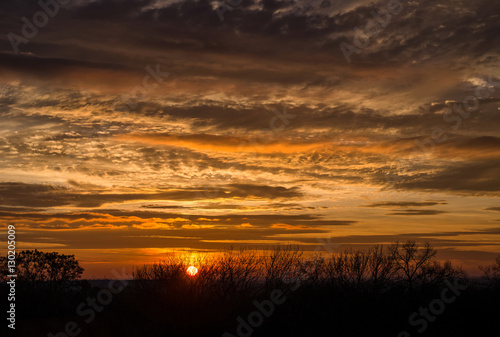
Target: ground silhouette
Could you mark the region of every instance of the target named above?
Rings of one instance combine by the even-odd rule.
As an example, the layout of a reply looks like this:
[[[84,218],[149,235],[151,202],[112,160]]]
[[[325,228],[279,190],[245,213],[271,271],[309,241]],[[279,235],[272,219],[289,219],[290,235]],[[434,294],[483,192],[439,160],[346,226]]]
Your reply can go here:
[[[77,336],[173,336],[177,337],[214,336],[381,336],[467,336],[480,334],[495,328],[500,308],[500,257],[490,265],[480,267],[484,274],[483,278],[470,278],[460,268],[436,259],[436,251],[427,243],[420,246],[412,241],[386,246],[374,246],[367,250],[347,250],[325,256],[318,255],[306,257],[297,246],[278,246],[261,255],[256,255],[254,251],[229,249],[215,257],[199,257],[196,261],[188,261],[181,256],[171,256],[158,263],[145,265],[134,270],[133,280],[92,282],[78,279],[82,270],[73,256],[33,251],[19,253],[21,276],[17,285],[17,336],[69,336],[65,329],[69,322],[76,323],[67,330]],[[192,262],[198,267],[198,273],[191,277],[185,272]],[[52,269],[59,265],[59,273]],[[7,287],[4,279],[1,288]]]

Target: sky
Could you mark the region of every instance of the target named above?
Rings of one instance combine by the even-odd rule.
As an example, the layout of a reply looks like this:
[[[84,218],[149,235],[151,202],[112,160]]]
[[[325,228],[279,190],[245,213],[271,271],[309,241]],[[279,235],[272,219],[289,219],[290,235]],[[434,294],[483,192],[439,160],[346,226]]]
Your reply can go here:
[[[16,248],[73,253],[85,268],[84,278],[112,276],[112,270],[154,262],[174,252],[213,253],[230,246],[263,249],[279,244],[296,244],[308,252],[330,253],[348,248],[361,249],[405,240],[428,241],[438,250],[438,258],[462,266],[471,274],[479,273],[477,266],[491,263],[500,253],[500,35],[500,1],[423,0],[419,1],[292,0],[162,1],[105,0],[45,2],[19,0],[0,3],[0,225],[3,229],[1,253],[6,254],[6,226],[16,225]]]

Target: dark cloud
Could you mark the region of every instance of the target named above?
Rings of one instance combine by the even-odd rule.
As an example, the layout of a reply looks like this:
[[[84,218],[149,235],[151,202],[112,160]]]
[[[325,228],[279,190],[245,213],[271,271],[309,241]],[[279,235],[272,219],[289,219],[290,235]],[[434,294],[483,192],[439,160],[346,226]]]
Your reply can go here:
[[[391,213],[386,214],[389,215],[436,215],[445,213],[449,213],[445,211],[435,210],[431,210],[411,209],[407,209],[405,210],[399,211],[395,211]]]
[[[122,63],[133,63],[135,51],[126,47],[134,46],[144,50],[144,59],[158,58],[167,51],[208,52],[224,55],[258,55],[285,60],[320,60],[325,64],[336,64],[325,60],[325,55],[330,55],[332,61],[344,59],[338,46],[343,40],[352,43],[352,37],[356,27],[363,29],[369,21],[374,21],[371,11],[385,9],[386,3],[381,1],[368,4],[345,1],[333,4],[337,8],[327,12],[328,1],[318,2],[314,5],[293,1],[268,1],[264,2],[246,1],[234,11],[226,13],[224,23],[221,22],[210,1],[206,0],[195,1],[191,0],[172,3],[161,7],[154,1],[102,1],[82,2],[63,8],[35,38],[20,48],[45,57],[55,54],[71,56],[75,59],[85,58],[106,61],[121,56]],[[415,60],[426,60],[430,54],[436,57],[460,53],[474,56],[481,55],[496,48],[498,21],[486,13],[499,12],[498,4],[487,0],[466,3],[458,0],[445,4],[436,0],[416,2],[402,1],[403,11],[391,18],[391,22],[381,32],[379,41],[373,43],[358,56],[360,66],[386,63],[396,59],[408,64]],[[19,33],[22,25],[20,18],[41,10],[35,1],[18,7],[5,2],[1,4],[2,30],[6,33],[10,31]],[[10,44],[3,33],[0,50],[11,50]],[[268,79],[281,77],[271,68],[266,71]],[[189,69],[177,63],[178,73],[186,74]],[[305,81],[315,75],[304,73],[296,78]],[[203,66],[191,69],[201,75]],[[249,80],[259,73],[248,71]],[[302,52],[300,46],[308,46],[308,53]],[[288,83],[293,82],[293,76],[287,76]],[[67,43],[53,43],[59,39]],[[248,38],[241,41],[241,34]]]
[[[336,220],[315,214],[301,214],[297,215],[279,214],[236,214],[228,213],[216,215],[175,213],[170,213],[159,211],[133,211],[111,210],[93,210],[84,212],[47,213],[35,212],[0,212],[0,217],[3,221],[19,223],[25,226],[33,228],[58,229],[90,229],[102,226],[120,227],[124,226],[128,227],[143,226],[143,229],[148,229],[148,223],[154,225],[149,229],[155,229],[154,224],[165,225],[172,228],[183,229],[186,224],[195,226],[208,224],[221,230],[230,228],[239,230],[242,224],[251,224],[247,229],[259,231],[267,231],[273,228],[280,228],[290,234],[289,230],[295,230],[301,233],[305,230],[315,232],[321,227],[330,226],[352,226],[358,221],[348,220]],[[326,231],[325,228],[318,231]]]
[[[142,205],[141,208],[154,209],[188,209],[189,207],[182,206],[178,205]]]
[[[464,239],[460,236],[467,236],[471,235],[480,237],[486,234],[491,235],[500,235],[500,227],[495,228],[471,230],[467,231],[447,231],[425,232],[414,232],[401,234],[363,235],[333,236],[326,242],[344,245],[351,245],[358,246],[362,245],[366,247],[375,242],[404,242],[408,240],[415,241],[420,244],[428,242],[434,247],[438,248],[461,247],[469,247],[479,245],[485,246],[492,245],[497,247],[500,243],[494,240],[491,242],[479,242],[475,240],[468,239]],[[307,243],[312,243],[319,241],[313,238],[302,238],[302,242]]]
[[[115,63],[97,63],[89,61],[59,58],[47,58],[30,55],[21,54],[17,55],[9,53],[0,53],[0,67],[23,74],[38,77],[52,79],[65,72],[69,72],[73,70],[84,68],[93,69],[104,69],[125,70],[125,67]]]
[[[50,207],[68,205],[73,205],[77,207],[98,207],[105,204],[137,200],[192,200],[224,198],[229,199],[251,198],[276,199],[291,199],[303,196],[298,187],[290,187],[243,184],[231,184],[220,187],[207,187],[178,189],[173,188],[153,193],[104,193],[100,192],[88,193],[63,186],[36,184],[13,183],[0,183],[0,204],[14,206],[43,207]]]
[[[21,214],[25,214],[27,212],[40,212],[44,210],[43,208],[33,208],[25,207],[21,206],[13,207],[0,206],[0,212],[3,214],[12,214],[9,212]]]
[[[418,174],[398,184],[397,186],[405,189],[436,190],[450,191],[472,193],[493,193],[500,190],[500,161],[495,158],[490,160],[476,161],[469,161],[452,164],[434,173]]]
[[[387,201],[389,202],[384,202],[372,203],[365,206],[366,207],[384,207],[382,208],[389,207],[425,207],[439,205],[448,204],[445,202],[438,202],[430,201],[422,202],[400,201]]]

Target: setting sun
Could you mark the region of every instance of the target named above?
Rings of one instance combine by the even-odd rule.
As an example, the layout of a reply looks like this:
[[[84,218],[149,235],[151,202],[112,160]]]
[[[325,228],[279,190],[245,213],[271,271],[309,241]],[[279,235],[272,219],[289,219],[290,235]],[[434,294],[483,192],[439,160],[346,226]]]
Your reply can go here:
[[[190,266],[187,270],[187,274],[190,276],[194,276],[198,273],[198,269],[196,267],[192,266]]]

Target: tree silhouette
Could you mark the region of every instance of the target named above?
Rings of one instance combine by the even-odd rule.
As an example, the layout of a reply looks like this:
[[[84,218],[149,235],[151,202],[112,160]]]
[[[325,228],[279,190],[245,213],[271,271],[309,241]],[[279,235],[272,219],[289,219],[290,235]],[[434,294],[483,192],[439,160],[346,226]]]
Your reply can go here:
[[[283,246],[276,246],[268,255],[264,257],[263,266],[265,274],[265,286],[268,291],[278,288],[285,288],[285,280],[297,277],[302,261],[302,253],[297,245],[285,245]]]
[[[492,286],[497,289],[500,289],[500,257],[499,255],[496,259],[495,264],[485,266],[481,266],[479,267],[483,273],[484,274],[483,278]]]
[[[401,244],[398,242],[394,243],[389,249],[393,261],[395,265],[396,271],[402,282],[405,287],[409,291],[410,295],[414,295],[415,288],[422,280],[425,276],[426,271],[430,265],[433,257],[438,253],[434,250],[427,241],[423,247],[419,247],[413,240],[409,240],[405,243]]]
[[[84,270],[79,264],[73,255],[66,255],[55,252],[43,252],[36,250],[26,250],[16,253],[15,264],[16,262],[15,271],[18,281],[31,283],[40,282],[49,282],[60,287],[64,287],[69,282],[80,278]],[[3,269],[7,264],[7,257],[1,257],[0,261]],[[3,273],[7,271],[6,269],[1,271],[4,279],[6,274]]]
[[[370,279],[372,286],[374,290],[379,290],[385,287],[395,272],[394,257],[390,254],[388,254],[386,249],[381,245],[375,245],[369,249],[368,254],[369,255],[368,262],[368,267],[370,274]]]

